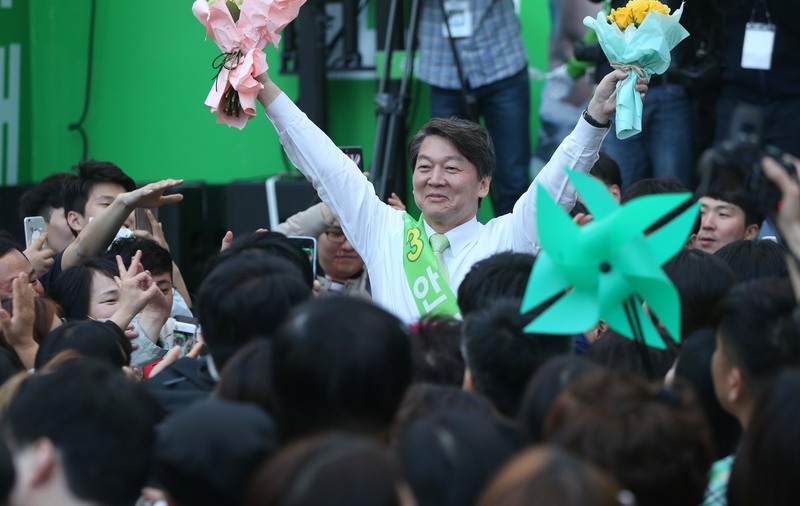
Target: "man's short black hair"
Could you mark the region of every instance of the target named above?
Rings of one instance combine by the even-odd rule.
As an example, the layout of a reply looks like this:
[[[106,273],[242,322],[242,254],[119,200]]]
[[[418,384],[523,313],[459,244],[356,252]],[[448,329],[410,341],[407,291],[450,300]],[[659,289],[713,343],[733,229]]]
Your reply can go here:
[[[573,337],[569,335],[551,335],[527,333],[523,330],[532,318],[532,314],[520,315],[520,299],[501,301],[486,308],[476,311],[466,318],[463,333],[463,346],[466,364],[476,390],[490,399],[502,414],[515,418],[527,383],[542,363],[553,357],[573,353]]]
[[[474,264],[460,285],[457,291],[457,300],[461,313],[464,317],[477,310],[485,308],[501,299],[519,299],[523,297],[536,257],[532,254],[507,251],[495,254]]]
[[[172,278],[173,271],[173,261],[169,251],[159,245],[156,241],[134,237],[116,239],[104,255],[115,262],[117,254],[121,256],[124,264],[129,267],[132,259],[138,250],[142,251],[141,262],[142,267],[154,275],[169,273]]]
[[[0,230],[0,258],[1,258],[13,250],[22,251],[16,241],[11,234],[4,230]]]
[[[91,160],[82,162],[77,166],[77,177],[65,180],[63,190],[63,201],[65,214],[73,211],[84,215],[88,198],[94,186],[100,183],[112,183],[120,185],[127,193],[136,189],[135,182],[113,163]]]
[[[42,439],[50,440],[58,452],[71,493],[82,500],[105,505],[120,506],[133,504],[139,496],[148,473],[154,439],[152,402],[142,389],[128,380],[120,370],[88,360],[66,361],[50,371],[28,377],[10,404],[2,422],[4,436],[13,454]]]
[[[365,300],[346,297],[313,299],[297,308],[275,336],[272,353],[272,384],[277,406],[277,418],[283,437],[291,439],[328,430],[349,430],[375,435],[388,429],[411,378],[411,353],[407,327],[393,315]]]
[[[635,198],[651,195],[659,194],[682,193],[687,193],[691,191],[685,185],[675,178],[668,177],[666,178],[648,178],[642,179],[630,185],[622,196],[621,201],[623,204]]]
[[[220,262],[204,280],[200,287],[197,302],[197,313],[202,326],[203,336],[217,369],[221,371],[225,363],[237,350],[254,338],[267,336],[283,322],[292,307],[308,299],[311,295],[311,289],[306,283],[299,268],[284,258],[257,251],[249,251],[238,254],[233,260]]]
[[[607,154],[601,151],[598,159],[590,170],[590,175],[591,175],[599,179],[608,186],[613,185],[617,185],[621,190],[622,186],[622,178],[619,166],[613,158]]]
[[[785,246],[771,240],[746,240],[742,239],[728,244],[717,250],[714,254],[730,266],[736,276],[737,282],[742,282],[765,277],[788,277],[788,269],[786,263],[786,256],[787,250]]]
[[[56,173],[45,178],[33,187],[24,193],[20,198],[18,206],[20,219],[30,216],[41,216],[49,223],[53,209],[64,208],[63,189],[68,181],[73,179],[77,176],[69,173]]]

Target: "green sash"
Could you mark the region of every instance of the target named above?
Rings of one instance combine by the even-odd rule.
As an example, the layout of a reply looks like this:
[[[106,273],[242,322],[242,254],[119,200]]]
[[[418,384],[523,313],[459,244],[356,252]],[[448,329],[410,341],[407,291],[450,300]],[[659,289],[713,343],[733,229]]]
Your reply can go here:
[[[460,311],[456,299],[449,285],[440,275],[438,271],[438,266],[428,240],[422,217],[416,222],[407,212],[404,216],[404,249],[403,256],[404,268],[408,284],[417,306],[422,316],[429,314],[441,314],[460,318]]]

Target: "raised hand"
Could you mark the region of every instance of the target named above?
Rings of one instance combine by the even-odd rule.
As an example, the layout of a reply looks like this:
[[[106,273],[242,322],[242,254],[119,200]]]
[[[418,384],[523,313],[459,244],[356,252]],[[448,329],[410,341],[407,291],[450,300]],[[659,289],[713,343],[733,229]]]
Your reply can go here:
[[[607,123],[616,109],[616,87],[618,82],[623,81],[628,78],[628,74],[620,70],[615,70],[604,77],[598,85],[592,98],[587,108],[589,115],[598,122],[603,124]],[[648,88],[647,79],[643,78],[638,78],[636,86],[636,90],[640,92],[643,101]]]
[[[12,298],[13,316],[0,307],[0,326],[6,341],[16,352],[25,367],[29,369],[33,367],[38,345],[33,338],[33,329],[35,318],[35,292],[29,281],[28,273],[21,272],[12,282]]]
[[[183,198],[182,194],[163,195],[165,190],[178,186],[183,183],[182,179],[177,180],[173,179],[166,179],[158,182],[149,184],[141,188],[119,195],[123,203],[127,208],[132,209],[139,207],[144,207],[153,208],[168,204],[180,202]]]
[[[42,249],[43,245],[47,238],[47,233],[43,233],[38,237],[31,241],[30,245],[23,253],[31,263],[38,277],[40,277],[50,270],[54,262],[53,258],[54,254],[52,250],[48,248]]]

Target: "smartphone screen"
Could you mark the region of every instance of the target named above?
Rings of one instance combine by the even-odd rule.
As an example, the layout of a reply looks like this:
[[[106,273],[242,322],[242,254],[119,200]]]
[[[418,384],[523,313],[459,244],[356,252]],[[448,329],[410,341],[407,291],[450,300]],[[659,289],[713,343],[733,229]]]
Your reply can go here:
[[[313,278],[316,279],[317,274],[316,270],[317,258],[317,243],[316,238],[308,236],[288,236],[289,240],[297,246],[308,255],[309,261],[312,268]]]
[[[339,148],[352,159],[356,164],[362,172],[364,171],[363,150],[361,146],[343,146]]]
[[[45,219],[41,216],[31,216],[29,217],[25,217],[23,221],[24,223],[26,248],[30,247],[32,242],[40,237],[45,231]],[[45,249],[48,247],[45,241],[41,249]]]
[[[195,324],[177,321],[174,326],[173,331],[173,339],[172,346],[181,346],[181,351],[180,356],[183,357],[190,352],[196,341],[197,330],[198,326]]]

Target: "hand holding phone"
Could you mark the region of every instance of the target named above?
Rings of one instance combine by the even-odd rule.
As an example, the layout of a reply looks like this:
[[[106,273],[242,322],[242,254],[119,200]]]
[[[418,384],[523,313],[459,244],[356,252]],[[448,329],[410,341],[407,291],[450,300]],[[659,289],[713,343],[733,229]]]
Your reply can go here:
[[[289,240],[307,254],[311,265],[314,280],[317,276],[316,268],[317,262],[317,242],[316,238],[308,236],[288,236]]]
[[[43,234],[45,233],[45,219],[41,216],[30,216],[24,218],[25,240],[26,248],[30,248],[31,244]],[[49,248],[45,240],[40,249],[41,250]]]
[[[173,341],[171,347],[180,346],[181,348],[180,356],[183,357],[189,353],[197,341],[198,328],[197,324],[176,321],[176,322],[173,328]]]

